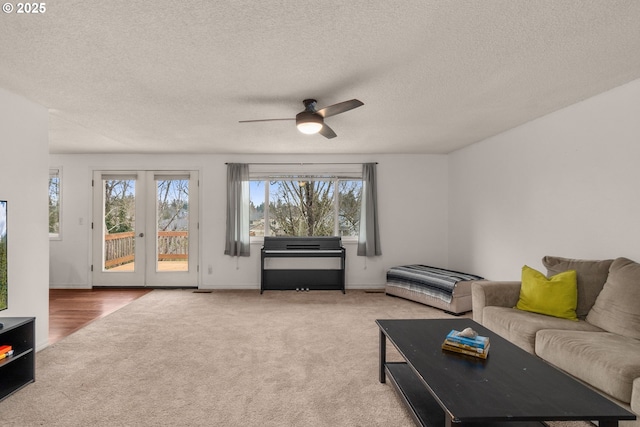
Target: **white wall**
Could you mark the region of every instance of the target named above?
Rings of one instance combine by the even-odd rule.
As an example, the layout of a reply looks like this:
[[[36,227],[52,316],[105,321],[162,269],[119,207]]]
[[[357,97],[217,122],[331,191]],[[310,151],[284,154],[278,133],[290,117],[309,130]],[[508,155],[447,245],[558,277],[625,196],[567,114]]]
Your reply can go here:
[[[473,271],[488,278],[499,280],[519,280],[522,264],[544,270],[540,260],[545,254],[576,258],[600,259],[624,256],[640,261],[640,79],[627,84],[451,154],[449,160],[449,256],[451,268]]]
[[[7,232],[8,244],[8,309],[0,313],[1,317],[36,317],[36,343],[38,350],[48,344],[48,291],[49,257],[47,200],[48,164],[48,113],[46,109],[0,88],[0,198],[8,202]]]
[[[290,162],[294,163],[329,162],[378,162],[378,187],[380,227],[383,256],[372,258],[356,257],[356,244],[347,244],[347,289],[383,287],[386,270],[393,265],[416,262],[447,265],[447,157],[437,155],[390,155],[346,156],[317,155],[311,156],[232,155],[50,155],[50,166],[62,168],[63,197],[62,240],[51,242],[51,288],[86,288],[91,286],[90,264],[91,240],[91,170],[161,169],[199,170],[200,174],[200,267],[200,288],[227,289],[238,288],[259,289],[260,245],[253,245],[251,258],[237,258],[224,256],[226,177],[226,162]],[[208,266],[212,266],[213,274],[208,274]]]

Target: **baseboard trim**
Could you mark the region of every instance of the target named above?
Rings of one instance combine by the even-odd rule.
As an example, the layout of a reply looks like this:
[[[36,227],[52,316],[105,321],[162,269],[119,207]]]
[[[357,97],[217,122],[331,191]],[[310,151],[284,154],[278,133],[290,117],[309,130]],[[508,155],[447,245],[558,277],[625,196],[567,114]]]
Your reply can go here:
[[[178,288],[191,289],[197,289],[201,291],[228,290],[259,290],[261,286],[254,284],[238,284],[236,285],[222,285],[218,286],[206,285],[202,285],[197,287],[193,286],[179,287],[148,287],[151,289],[174,289]],[[84,290],[90,290],[96,288],[111,288],[111,286],[93,286],[85,284],[50,284],[48,289],[61,289]],[[385,284],[347,284],[345,290],[383,291],[385,287]],[[147,287],[139,287],[143,289]]]

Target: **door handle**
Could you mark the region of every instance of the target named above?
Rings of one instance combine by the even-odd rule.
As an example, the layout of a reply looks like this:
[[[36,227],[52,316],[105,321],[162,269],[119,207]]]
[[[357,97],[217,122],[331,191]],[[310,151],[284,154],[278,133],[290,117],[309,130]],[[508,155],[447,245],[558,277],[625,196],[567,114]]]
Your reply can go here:
[[[139,233],[139,237],[142,237],[140,238],[144,237],[144,233]]]

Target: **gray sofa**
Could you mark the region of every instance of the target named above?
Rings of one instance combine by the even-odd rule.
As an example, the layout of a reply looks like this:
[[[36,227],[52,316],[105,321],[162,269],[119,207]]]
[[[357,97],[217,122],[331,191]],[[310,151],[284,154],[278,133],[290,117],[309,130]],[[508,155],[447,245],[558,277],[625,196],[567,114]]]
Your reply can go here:
[[[578,321],[549,316],[516,309],[520,293],[521,282],[478,281],[472,284],[472,297],[473,319],[527,351],[534,354],[594,388],[634,413],[640,418],[640,264],[625,258],[597,261],[571,259],[547,256],[542,259],[549,277],[568,270],[575,270],[577,274],[578,297],[576,311]],[[640,427],[640,420],[620,422],[621,426]]]

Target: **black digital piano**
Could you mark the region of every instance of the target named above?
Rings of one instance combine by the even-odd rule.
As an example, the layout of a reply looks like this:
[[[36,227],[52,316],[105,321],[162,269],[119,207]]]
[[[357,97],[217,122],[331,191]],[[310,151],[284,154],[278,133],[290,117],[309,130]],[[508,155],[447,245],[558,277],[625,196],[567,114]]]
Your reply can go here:
[[[339,237],[266,237],[261,252],[261,293],[265,290],[340,290],[345,294],[345,264],[346,252]],[[295,268],[295,258],[339,258],[339,268]],[[265,262],[270,258],[291,258],[287,262],[287,268],[265,268]]]

